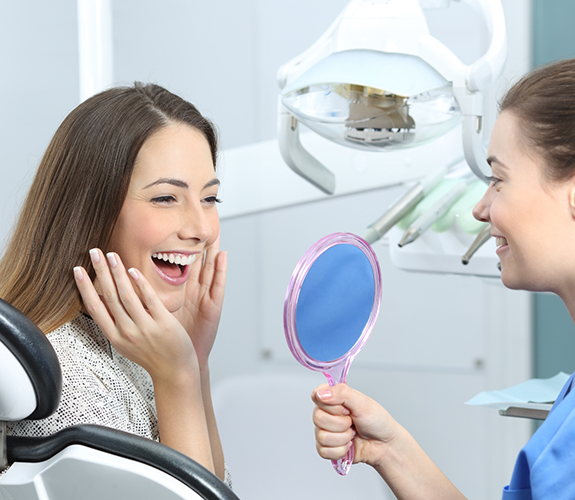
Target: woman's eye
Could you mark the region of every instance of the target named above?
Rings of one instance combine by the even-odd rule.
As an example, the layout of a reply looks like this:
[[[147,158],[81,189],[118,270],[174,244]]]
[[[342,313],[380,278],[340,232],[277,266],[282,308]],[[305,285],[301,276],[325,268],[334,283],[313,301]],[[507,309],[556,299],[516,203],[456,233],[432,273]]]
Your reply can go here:
[[[153,198],[152,201],[153,203],[162,204],[166,204],[171,203],[176,201],[175,197],[170,195],[164,195],[166,196],[161,196]]]
[[[497,178],[492,176],[486,176],[486,180],[488,181],[490,186],[495,186],[499,181],[500,183],[500,179]]]
[[[215,196],[211,196],[206,198],[203,201],[209,204],[213,204],[220,203],[223,201]]]

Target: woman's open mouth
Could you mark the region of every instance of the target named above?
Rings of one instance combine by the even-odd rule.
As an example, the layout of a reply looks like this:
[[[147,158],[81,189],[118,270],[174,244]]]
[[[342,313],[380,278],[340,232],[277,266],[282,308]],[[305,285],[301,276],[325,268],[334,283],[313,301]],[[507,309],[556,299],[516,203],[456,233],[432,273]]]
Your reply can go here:
[[[507,248],[508,244],[506,238],[497,236],[496,239],[496,248],[497,246],[496,252],[504,248]]]
[[[194,262],[197,254],[188,255],[177,253],[154,253],[152,256],[152,261],[160,277],[170,284],[175,285],[180,285],[186,282],[187,278],[188,278],[190,265]]]

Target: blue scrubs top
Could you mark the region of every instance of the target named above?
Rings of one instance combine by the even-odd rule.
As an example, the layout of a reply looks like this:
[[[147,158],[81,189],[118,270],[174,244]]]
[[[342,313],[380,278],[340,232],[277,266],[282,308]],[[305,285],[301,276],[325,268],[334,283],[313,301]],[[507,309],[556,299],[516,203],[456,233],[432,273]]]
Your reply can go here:
[[[571,500],[575,499],[575,389],[572,388],[574,373],[568,380],[560,393],[547,418],[520,452],[515,467],[510,484],[504,488],[502,499],[507,500]]]

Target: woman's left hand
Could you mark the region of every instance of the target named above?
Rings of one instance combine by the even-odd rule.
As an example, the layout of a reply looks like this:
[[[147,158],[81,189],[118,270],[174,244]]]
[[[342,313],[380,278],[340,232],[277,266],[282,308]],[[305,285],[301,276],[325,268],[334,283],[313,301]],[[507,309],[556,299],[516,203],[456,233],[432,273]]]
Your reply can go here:
[[[219,252],[219,238],[206,250],[205,255],[200,255],[191,266],[189,277],[186,286],[186,297],[184,305],[181,309],[173,313],[188,333],[194,345],[197,355],[200,368],[207,366],[209,355],[214,343],[220,319],[224,296],[227,266],[227,255],[225,251]]]

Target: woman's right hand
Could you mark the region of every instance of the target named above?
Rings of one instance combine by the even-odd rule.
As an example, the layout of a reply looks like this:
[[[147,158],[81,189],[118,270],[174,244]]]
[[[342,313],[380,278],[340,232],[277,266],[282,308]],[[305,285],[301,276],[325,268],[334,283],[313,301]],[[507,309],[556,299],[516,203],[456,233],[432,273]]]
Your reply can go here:
[[[198,369],[198,363],[193,344],[184,328],[178,321],[165,307],[154,290],[144,276],[138,270],[130,269],[130,278],[119,256],[115,253],[110,253],[106,256],[98,249],[94,249],[89,252],[96,272],[98,291],[82,267],[74,268],[76,283],[81,294],[86,312],[92,317],[119,353],[146,369],[154,381],[167,382],[172,377],[184,374],[190,375],[190,369]]]
[[[372,399],[344,384],[338,384],[334,386],[324,384],[313,390],[312,399],[316,405],[313,414],[317,451],[322,458],[336,460],[344,457],[353,441],[355,452],[354,463],[361,462],[366,463],[378,469],[380,468],[390,445],[396,436],[398,425],[385,409]]]

